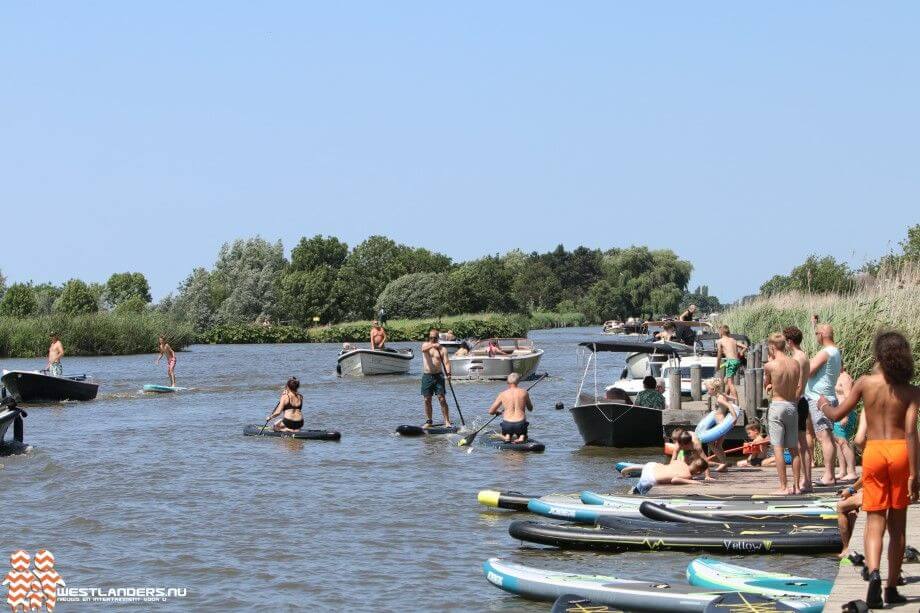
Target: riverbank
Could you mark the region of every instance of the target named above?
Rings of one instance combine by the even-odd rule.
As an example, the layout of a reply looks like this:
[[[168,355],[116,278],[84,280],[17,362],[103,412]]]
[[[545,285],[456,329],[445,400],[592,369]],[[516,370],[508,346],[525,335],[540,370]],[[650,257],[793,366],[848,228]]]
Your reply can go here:
[[[178,321],[164,314],[149,311],[141,313],[118,314],[114,313],[100,313],[76,316],[54,315],[25,318],[0,317],[0,358],[33,358],[47,355],[50,334],[54,332],[60,336],[67,356],[92,356],[123,355],[155,352],[158,335],[165,335],[174,349],[182,349],[195,341],[195,335],[190,325]]]
[[[580,313],[559,313],[537,312],[530,315],[510,315],[491,313],[469,314],[439,318],[405,319],[387,320],[386,327],[390,340],[394,342],[422,341],[431,327],[452,331],[459,338],[526,337],[529,330],[583,326],[587,317]],[[370,335],[371,321],[358,321],[306,328],[296,326],[243,324],[217,326],[202,334],[202,342],[212,344],[296,343],[366,342]]]

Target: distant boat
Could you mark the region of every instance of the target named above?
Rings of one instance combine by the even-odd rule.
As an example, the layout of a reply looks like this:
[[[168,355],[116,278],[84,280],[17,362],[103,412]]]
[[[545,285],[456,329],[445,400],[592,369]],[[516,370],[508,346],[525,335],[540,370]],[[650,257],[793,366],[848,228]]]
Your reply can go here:
[[[499,380],[504,379],[513,372],[518,373],[522,379],[526,379],[536,371],[544,351],[536,348],[530,339],[522,338],[494,338],[478,341],[463,356],[458,352],[449,356],[452,377],[456,379],[478,379]],[[502,352],[490,351],[490,342],[498,347]]]
[[[337,372],[343,376],[361,376],[395,374],[403,374],[407,373],[414,355],[412,349],[373,349],[352,347],[343,349],[337,360]]]
[[[630,317],[624,322],[616,320],[609,320],[604,323],[602,333],[606,335],[617,335],[640,336],[644,336],[648,335],[648,325],[637,318]]]
[[[87,375],[59,377],[36,371],[4,370],[1,379],[3,385],[18,402],[57,402],[66,400],[87,401],[97,398],[98,384],[87,381]]]

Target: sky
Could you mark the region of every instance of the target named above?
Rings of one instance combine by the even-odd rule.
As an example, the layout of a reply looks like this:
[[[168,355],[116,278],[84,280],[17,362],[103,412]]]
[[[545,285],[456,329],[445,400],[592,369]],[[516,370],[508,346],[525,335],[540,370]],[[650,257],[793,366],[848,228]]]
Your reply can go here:
[[[0,205],[3,242],[0,269],[9,281],[104,281],[113,271],[145,272],[157,299],[169,293],[197,266],[210,267],[222,242],[255,235],[282,240],[288,251],[301,236],[336,235],[353,246],[374,233],[462,260],[518,248],[528,251],[583,245],[605,249],[638,244],[671,249],[695,265],[691,285],[705,284],[724,301],[750,294],[775,273],[786,273],[810,254],[831,255],[857,266],[890,251],[920,219],[920,37],[916,37],[920,3],[556,2],[172,2],[10,2],[0,4]]]

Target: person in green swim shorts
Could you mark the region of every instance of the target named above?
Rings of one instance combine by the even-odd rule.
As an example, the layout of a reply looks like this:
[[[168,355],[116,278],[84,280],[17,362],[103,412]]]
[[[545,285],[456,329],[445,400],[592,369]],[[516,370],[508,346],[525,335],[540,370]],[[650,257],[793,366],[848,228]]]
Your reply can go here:
[[[733,378],[741,365],[741,357],[747,348],[740,344],[730,335],[730,328],[726,325],[720,326],[720,338],[717,343],[717,370],[724,367],[725,391],[727,395],[737,398],[737,392],[734,383]]]

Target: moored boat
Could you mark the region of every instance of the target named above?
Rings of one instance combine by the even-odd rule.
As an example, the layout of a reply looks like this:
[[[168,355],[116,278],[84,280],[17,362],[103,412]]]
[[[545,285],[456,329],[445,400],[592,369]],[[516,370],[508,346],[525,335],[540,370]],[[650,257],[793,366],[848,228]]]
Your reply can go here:
[[[343,350],[338,358],[337,371],[341,376],[363,376],[393,374],[403,374],[407,373],[414,355],[412,349],[372,349],[351,347]]]
[[[533,341],[525,338],[493,338],[477,341],[468,352],[457,352],[450,356],[452,377],[456,379],[477,379],[498,380],[505,379],[510,373],[518,373],[524,380],[535,372],[544,352],[534,346]]]
[[[27,403],[32,402],[56,402],[68,400],[85,401],[95,399],[98,391],[98,384],[88,381],[86,375],[59,377],[36,371],[4,370],[0,380],[8,392],[19,402]]]

